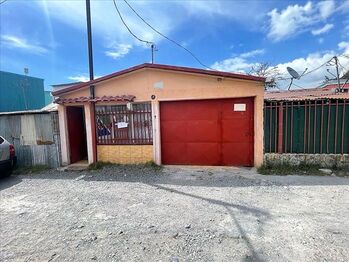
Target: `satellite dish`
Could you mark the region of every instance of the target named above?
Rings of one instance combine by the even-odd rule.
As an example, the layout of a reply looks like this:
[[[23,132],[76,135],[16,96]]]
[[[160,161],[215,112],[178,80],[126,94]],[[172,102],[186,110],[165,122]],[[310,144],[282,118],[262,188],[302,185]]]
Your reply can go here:
[[[291,78],[299,79],[300,77],[300,76],[297,71],[296,71],[292,68],[291,67],[287,67],[287,69],[288,73],[293,77]]]

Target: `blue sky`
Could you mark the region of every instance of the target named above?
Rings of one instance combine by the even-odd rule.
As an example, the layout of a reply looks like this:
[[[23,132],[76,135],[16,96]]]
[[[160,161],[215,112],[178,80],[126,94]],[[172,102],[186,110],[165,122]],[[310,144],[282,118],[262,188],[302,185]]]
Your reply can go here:
[[[151,24],[165,34],[182,44],[196,54],[203,63],[218,70],[247,73],[254,64],[267,61],[271,66],[276,66],[283,75],[287,76],[286,67],[290,66],[300,72],[306,68],[313,69],[329,60],[334,55],[349,54],[349,1],[337,0],[319,1],[227,0],[219,1],[151,0],[147,1],[129,0],[130,4]],[[38,1],[8,0],[0,6],[0,70],[23,74],[23,67],[29,67],[29,75],[45,78],[45,88],[50,90],[50,85],[88,79],[87,38],[86,33],[85,0]],[[91,0],[95,76],[100,76],[142,63],[150,61],[150,47],[139,42],[130,35],[122,24],[114,8],[112,0]],[[122,0],[116,0],[125,20],[133,31],[142,38],[156,43],[158,50],[154,56],[157,63],[203,68],[189,54],[155,33],[137,18]],[[328,68],[334,73],[334,67],[328,66],[320,69],[296,82],[301,87],[314,87],[323,81]],[[341,70],[349,68],[349,59],[340,55]],[[286,87],[288,83],[281,83],[280,88]]]

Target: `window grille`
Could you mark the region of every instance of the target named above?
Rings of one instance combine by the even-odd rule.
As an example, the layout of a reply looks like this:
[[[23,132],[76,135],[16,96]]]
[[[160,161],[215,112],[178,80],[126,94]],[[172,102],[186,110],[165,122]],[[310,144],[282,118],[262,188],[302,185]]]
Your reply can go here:
[[[97,144],[102,145],[144,145],[153,144],[152,120],[151,103],[130,103],[126,105],[96,106],[96,117],[97,139]]]

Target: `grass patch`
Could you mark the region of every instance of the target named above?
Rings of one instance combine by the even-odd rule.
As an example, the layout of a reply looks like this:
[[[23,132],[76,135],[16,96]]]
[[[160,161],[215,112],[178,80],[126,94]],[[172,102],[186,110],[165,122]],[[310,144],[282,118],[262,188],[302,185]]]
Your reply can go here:
[[[157,171],[161,170],[163,167],[164,166],[160,165],[157,164],[153,161],[149,161],[144,164],[142,165],[145,167],[149,167]]]
[[[162,167],[161,165],[157,165],[155,162],[151,161],[147,162],[143,164],[118,164],[110,162],[104,162],[100,161],[89,165],[88,170],[92,170],[90,171],[96,170],[100,170],[106,167],[111,166],[127,167],[144,168],[150,168],[156,170],[154,171],[159,171],[163,168]]]
[[[97,170],[104,169],[102,168],[109,166],[116,165],[118,165],[110,162],[106,162],[98,161],[98,162],[90,164],[88,168],[88,170]]]
[[[24,174],[33,174],[40,173],[46,171],[50,169],[51,168],[46,165],[36,165],[32,166],[25,166],[17,167],[13,172],[13,174],[17,175]]]
[[[307,175],[324,176],[331,175],[320,171],[318,170],[324,168],[319,165],[313,165],[301,163],[300,165],[296,166],[291,165],[287,164],[272,164],[268,163],[263,165],[257,169],[258,173],[264,175]],[[344,177],[345,176],[349,176],[349,166],[337,167],[339,166],[334,166],[330,168],[327,169],[331,169],[333,174]]]
[[[266,164],[264,165],[263,165],[257,169],[258,173],[264,175],[310,175],[325,176],[326,174],[318,170],[321,168],[320,165],[311,165],[301,164],[297,166],[293,166],[288,164],[280,164],[276,165]]]

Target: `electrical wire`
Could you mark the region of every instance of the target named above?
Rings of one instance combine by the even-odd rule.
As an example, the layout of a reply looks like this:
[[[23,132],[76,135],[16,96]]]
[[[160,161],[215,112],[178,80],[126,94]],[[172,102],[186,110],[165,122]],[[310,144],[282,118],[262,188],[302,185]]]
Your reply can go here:
[[[139,19],[140,19],[149,27],[155,32],[161,36],[179,47],[183,49],[187,52],[202,66],[206,68],[211,70],[218,71],[218,70],[212,68],[206,65],[202,62],[200,60],[194,53],[187,48],[182,45],[176,41],[170,38],[155,28],[142,17],[128,2],[129,1],[124,0],[124,1],[135,14]],[[116,0],[112,0],[114,1]]]
[[[306,89],[294,83],[292,84],[297,87],[303,89],[301,90],[305,90]]]
[[[3,4],[9,0],[4,0],[0,2],[0,5]]]
[[[332,61],[333,57],[332,58],[319,66],[303,74],[302,77],[309,74],[314,72],[321,68],[331,61]]]
[[[338,59],[338,65],[340,65],[340,66],[344,72],[347,72],[349,70],[345,68],[339,61]]]
[[[124,20],[118,7],[117,6],[116,2],[117,1],[113,0],[114,6],[120,18],[120,19],[124,25],[127,29],[130,34],[139,41],[147,44],[154,44],[153,42],[142,39],[132,32],[132,31],[129,27]]]

